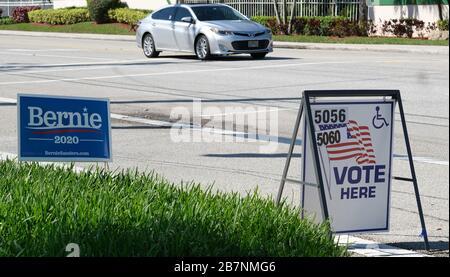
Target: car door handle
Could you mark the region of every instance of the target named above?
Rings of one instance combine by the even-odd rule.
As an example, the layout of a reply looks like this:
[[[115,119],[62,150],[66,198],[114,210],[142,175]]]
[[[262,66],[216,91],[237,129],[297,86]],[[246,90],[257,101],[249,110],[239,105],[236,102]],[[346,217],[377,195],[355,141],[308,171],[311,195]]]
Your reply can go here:
[[[156,25],[156,23],[152,23],[152,26],[155,27]]]

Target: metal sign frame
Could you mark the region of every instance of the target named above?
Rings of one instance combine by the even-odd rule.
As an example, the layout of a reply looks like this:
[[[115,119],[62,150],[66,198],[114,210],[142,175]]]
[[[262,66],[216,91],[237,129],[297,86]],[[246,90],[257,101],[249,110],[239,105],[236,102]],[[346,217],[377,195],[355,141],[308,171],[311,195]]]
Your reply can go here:
[[[362,97],[376,97],[389,98],[395,101],[399,108],[400,116],[409,163],[411,178],[393,176],[392,179],[400,181],[412,182],[413,184],[422,230],[422,234],[426,250],[430,249],[424,216],[420,196],[416,174],[413,159],[406,122],[400,91],[398,90],[305,90],[302,95],[302,99],[294,128],[294,130],[285,165],[276,200],[276,204],[280,204],[285,184],[287,182],[298,184],[318,187],[320,194],[320,198],[324,221],[329,220],[329,214],[326,197],[316,138],[313,134],[315,133],[314,126],[312,119],[311,103],[311,99],[315,98]],[[317,183],[313,184],[287,178],[292,157],[301,122],[302,116],[305,116],[305,124],[304,128],[310,128],[309,133],[311,137],[314,165]]]

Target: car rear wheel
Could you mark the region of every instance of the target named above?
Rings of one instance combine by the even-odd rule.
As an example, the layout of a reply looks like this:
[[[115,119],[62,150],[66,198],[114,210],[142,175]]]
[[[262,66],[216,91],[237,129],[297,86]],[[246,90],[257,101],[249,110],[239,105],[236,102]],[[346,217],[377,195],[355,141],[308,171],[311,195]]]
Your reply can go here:
[[[209,42],[206,36],[202,35],[197,39],[197,40],[195,44],[195,51],[198,58],[198,59],[202,60],[206,60],[210,58],[211,56],[210,51]]]
[[[267,53],[252,53],[251,56],[253,59],[264,59],[266,57]]]
[[[146,57],[151,58],[158,57],[160,53],[161,52],[156,51],[154,40],[151,34],[148,33],[144,35],[144,36],[142,44],[143,52]]]

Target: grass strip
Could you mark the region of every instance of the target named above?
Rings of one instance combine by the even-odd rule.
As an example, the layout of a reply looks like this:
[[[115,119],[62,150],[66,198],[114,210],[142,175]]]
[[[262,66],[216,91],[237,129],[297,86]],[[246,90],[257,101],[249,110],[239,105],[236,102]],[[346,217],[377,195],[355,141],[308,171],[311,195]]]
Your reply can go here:
[[[210,190],[202,190],[198,184],[171,184],[154,173],[140,173],[130,170],[112,173],[103,171],[99,169],[77,173],[70,169],[33,163],[19,163],[9,160],[0,162],[0,256],[64,256],[67,243],[77,243],[80,247],[81,256],[281,256],[347,256],[346,249],[336,245],[326,224],[317,225],[299,218],[299,211],[285,204],[277,207],[271,199],[260,197],[256,191],[243,197],[236,193],[214,193]]]

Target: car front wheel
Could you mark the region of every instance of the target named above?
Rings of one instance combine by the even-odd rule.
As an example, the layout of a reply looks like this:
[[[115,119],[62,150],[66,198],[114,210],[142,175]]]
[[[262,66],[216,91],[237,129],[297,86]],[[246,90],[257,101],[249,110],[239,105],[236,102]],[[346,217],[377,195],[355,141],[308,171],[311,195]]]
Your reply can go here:
[[[202,35],[197,39],[197,40],[195,44],[195,51],[198,58],[198,59],[202,60],[206,60],[210,58],[211,56],[210,51],[209,42],[206,36]]]
[[[266,57],[267,53],[252,53],[251,56],[253,59],[264,59]]]
[[[156,51],[154,40],[152,36],[153,35],[146,33],[143,39],[142,45],[143,51],[143,52],[146,57],[151,58],[158,57],[160,53],[161,52]]]

